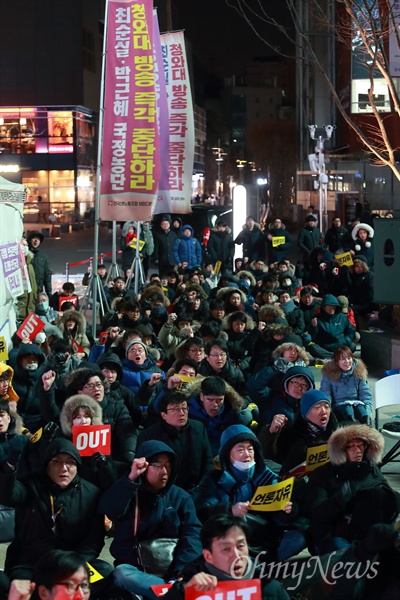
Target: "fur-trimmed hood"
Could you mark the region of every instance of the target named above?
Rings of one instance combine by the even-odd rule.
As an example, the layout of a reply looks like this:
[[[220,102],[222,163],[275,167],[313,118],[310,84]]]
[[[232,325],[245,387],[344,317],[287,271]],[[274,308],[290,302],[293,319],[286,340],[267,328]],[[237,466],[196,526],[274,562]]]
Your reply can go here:
[[[256,272],[260,272],[264,274],[266,274],[269,272],[269,268],[264,262],[264,267],[263,265],[262,269],[258,270],[255,268],[255,263],[259,261],[252,261],[250,264],[250,268],[252,268],[252,270]]]
[[[358,236],[359,229],[363,229],[367,231],[368,233],[369,238],[373,238],[374,236],[374,231],[372,227],[368,224],[364,223],[359,223],[353,227],[351,234],[352,239],[355,241]]]
[[[75,310],[71,309],[71,310],[66,310],[57,324],[63,335],[65,330],[65,325],[68,320],[73,320],[77,325],[77,335],[86,335],[86,320],[85,316],[81,313]]]
[[[352,368],[349,372],[343,372],[336,364],[334,360],[330,360],[324,363],[322,370],[322,376],[325,376],[332,381],[339,381],[341,375],[345,375],[349,374],[353,376],[362,381],[366,381],[368,376],[368,372],[365,363],[360,359],[353,359],[353,363]]]
[[[103,424],[102,417],[102,409],[99,403],[86,394],[77,394],[66,400],[60,414],[60,423],[63,434],[71,438],[72,434],[72,416],[74,411],[81,406],[85,406],[89,407],[93,416],[91,424],[94,425],[99,425]]]
[[[275,218],[273,221],[268,224],[268,230],[271,231],[278,231],[280,229],[285,230],[286,228],[285,224],[281,221],[281,227],[279,228],[275,228],[273,223],[274,223]]]
[[[208,298],[207,294],[204,290],[201,285],[197,284],[198,283],[191,282],[186,286],[185,293],[186,294],[191,291],[196,291],[196,293],[200,295],[203,298]]]
[[[250,315],[242,311],[236,311],[246,316],[246,320],[245,331],[249,331],[253,330],[256,326],[256,324]],[[222,320],[222,329],[226,331],[230,330],[231,329],[229,325],[229,320],[235,312],[230,314],[225,316]]]
[[[346,464],[347,460],[345,450],[346,446],[354,439],[362,439],[367,445],[365,453],[365,458],[374,464],[378,465],[381,461],[384,449],[384,438],[380,432],[366,425],[356,424],[345,427],[341,427],[334,432],[330,437],[328,441],[328,447],[330,462],[334,465]]]
[[[237,393],[235,389],[226,382],[225,403],[229,403],[233,410],[237,413],[243,408],[244,402],[243,398]],[[187,386],[183,393],[188,399],[193,396],[198,396],[201,390],[201,383],[205,377],[197,376],[196,380],[192,383]]]
[[[271,316],[271,314],[274,318],[274,319],[278,318],[285,319],[285,315],[283,311],[280,307],[272,305],[264,305],[259,309],[258,313],[258,317],[259,321],[265,321],[267,316]]]
[[[5,394],[1,399],[15,401],[17,402],[19,400],[19,396],[16,393],[12,385],[12,381],[14,374],[14,369],[8,365],[2,362],[0,362],[0,375],[3,375],[5,373],[9,373],[9,384],[7,394]]]
[[[243,304],[247,301],[247,297],[245,293],[241,290],[240,289],[235,287],[228,286],[220,289],[217,293],[217,299],[221,299],[225,301],[228,293],[236,292],[240,294],[241,298],[241,303]]]
[[[242,269],[236,273],[236,277],[238,280],[238,282],[242,279],[248,278],[250,280],[250,284],[252,288],[256,285],[256,280],[253,274],[248,270],[246,270]]]
[[[157,285],[148,285],[141,294],[140,298],[140,302],[141,306],[145,306],[147,300],[151,301],[153,295],[160,295],[163,300],[163,305],[166,307],[170,305],[170,301],[164,292],[162,288]]]
[[[288,342],[284,342],[277,347],[273,352],[272,356],[274,360],[280,357],[282,357],[284,352],[294,347],[297,349],[299,355],[298,360],[301,360],[305,362],[306,366],[309,364],[309,357],[305,349],[294,343]]]

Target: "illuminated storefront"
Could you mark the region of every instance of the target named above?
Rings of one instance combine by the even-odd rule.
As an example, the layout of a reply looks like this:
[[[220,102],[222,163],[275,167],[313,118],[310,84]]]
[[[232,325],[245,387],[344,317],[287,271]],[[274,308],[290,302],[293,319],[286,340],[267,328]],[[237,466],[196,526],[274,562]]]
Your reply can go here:
[[[91,111],[82,107],[4,107],[0,108],[0,173],[12,181],[26,185],[28,194],[25,210],[25,221],[47,222],[49,215],[56,213],[61,221],[77,220],[78,216],[82,217],[86,210],[94,206],[95,182],[95,159],[96,151],[94,147],[95,129]]]

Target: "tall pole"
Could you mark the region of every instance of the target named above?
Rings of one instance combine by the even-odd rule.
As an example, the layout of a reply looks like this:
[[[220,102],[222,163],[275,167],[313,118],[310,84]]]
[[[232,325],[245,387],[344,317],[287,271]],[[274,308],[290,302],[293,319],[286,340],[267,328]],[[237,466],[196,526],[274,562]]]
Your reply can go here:
[[[99,240],[100,216],[100,189],[101,177],[102,155],[102,149],[104,122],[104,109],[105,87],[106,57],[107,36],[108,22],[109,0],[106,0],[105,11],[105,20],[102,59],[100,101],[98,144],[96,178],[95,218],[94,229],[94,249],[93,254],[96,267],[93,271],[92,277],[93,289],[92,322],[92,329],[93,337],[97,338],[96,330],[97,324],[97,294],[99,282],[99,277],[97,271],[97,267]]]

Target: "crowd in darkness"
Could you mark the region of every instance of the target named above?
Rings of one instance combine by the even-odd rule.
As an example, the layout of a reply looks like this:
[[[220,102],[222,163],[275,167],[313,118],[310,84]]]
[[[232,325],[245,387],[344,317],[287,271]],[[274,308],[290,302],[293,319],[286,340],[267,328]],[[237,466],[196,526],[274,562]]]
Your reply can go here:
[[[298,598],[397,599],[400,589],[398,565],[400,542],[395,523],[400,509],[400,497],[380,472],[385,440],[372,424],[373,405],[366,364],[358,357],[360,330],[370,326],[390,331],[394,316],[391,308],[373,303],[373,224],[359,220],[345,228],[336,216],[324,237],[318,227],[318,217],[310,208],[296,241],[301,259],[292,265],[293,237],[278,216],[263,228],[249,215],[236,239],[224,219],[217,220],[205,249],[196,238],[192,226],[162,214],[157,229],[145,221],[138,237],[134,220],[121,225],[122,275],[110,279],[104,264],[95,265],[106,310],[101,315],[101,333],[91,330],[71,281],[58,290],[51,288],[51,266],[41,232],[33,231],[21,242],[31,286],[16,302],[18,325],[33,311],[45,325],[34,339],[14,337],[8,360],[0,363],[0,541],[9,543],[0,580],[0,597],[8,600],[84,598],[102,599],[157,598],[152,586],[168,583],[167,600],[184,599],[185,589],[193,586],[200,593],[214,590],[220,581],[260,578],[263,600]],[[251,502],[258,488],[277,484],[294,475],[292,495],[273,511],[259,512]],[[75,427],[106,426],[110,433],[110,450],[101,452],[98,438],[89,457],[77,445]],[[265,566],[280,564],[303,565],[304,575],[300,579]],[[145,283],[135,282],[132,271],[138,242]],[[100,558],[105,536],[111,537],[112,565]],[[320,467],[308,471],[307,461],[313,449],[322,458]],[[330,579],[325,573],[339,573],[342,564],[352,565],[360,577],[347,573]],[[318,390],[311,366],[322,366],[322,378]],[[82,283],[89,286],[93,273],[87,272]],[[320,570],[312,568],[311,559],[319,560]],[[241,249],[241,258],[234,259],[236,249]]]

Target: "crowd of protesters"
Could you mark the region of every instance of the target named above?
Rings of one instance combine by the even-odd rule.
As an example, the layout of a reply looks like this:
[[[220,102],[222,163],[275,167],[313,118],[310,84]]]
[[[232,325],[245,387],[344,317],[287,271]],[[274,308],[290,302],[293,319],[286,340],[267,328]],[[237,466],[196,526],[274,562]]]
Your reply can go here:
[[[294,578],[259,572],[259,556],[268,565],[293,560],[303,551],[325,563],[343,561],[365,569],[363,578],[344,577],[338,586],[315,574],[297,583],[297,598],[397,598],[400,591],[398,564],[400,545],[395,523],[400,509],[400,497],[383,476],[379,467],[384,448],[383,436],[372,427],[372,397],[366,364],[356,356],[360,330],[375,323],[390,329],[391,310],[373,303],[373,226],[357,221],[347,230],[336,216],[324,238],[317,226],[317,216],[310,210],[296,242],[303,258],[294,265],[288,258],[294,240],[278,216],[263,230],[250,215],[235,240],[227,223],[219,218],[204,249],[191,227],[165,213],[156,232],[146,222],[137,240],[135,221],[126,222],[121,229],[123,275],[110,280],[102,263],[96,269],[109,309],[102,314],[101,335],[89,327],[72,283],[66,282],[61,290],[52,291],[50,263],[42,249],[43,235],[33,230],[22,244],[33,291],[18,299],[17,314],[20,323],[32,311],[44,322],[44,329],[32,340],[14,335],[8,361],[0,362],[0,542],[8,542],[4,571],[0,571],[0,598],[19,600],[34,598],[157,598],[152,586],[168,583],[167,599],[182,598],[188,585],[200,592],[214,590],[219,581],[261,577],[262,599],[289,599]],[[275,484],[294,475],[292,497],[275,512],[257,512],[251,501],[258,488]],[[108,451],[99,451],[99,435],[91,453],[80,452],[75,427],[105,427],[111,440]],[[311,472],[305,467],[310,448],[325,448],[330,460]],[[145,282],[135,286],[132,267],[139,242]],[[105,536],[110,536],[113,565],[100,558]],[[313,366],[323,366],[320,389],[316,389]],[[242,248],[241,258],[233,261],[236,248]],[[372,563],[377,566],[372,577],[368,570]]]

